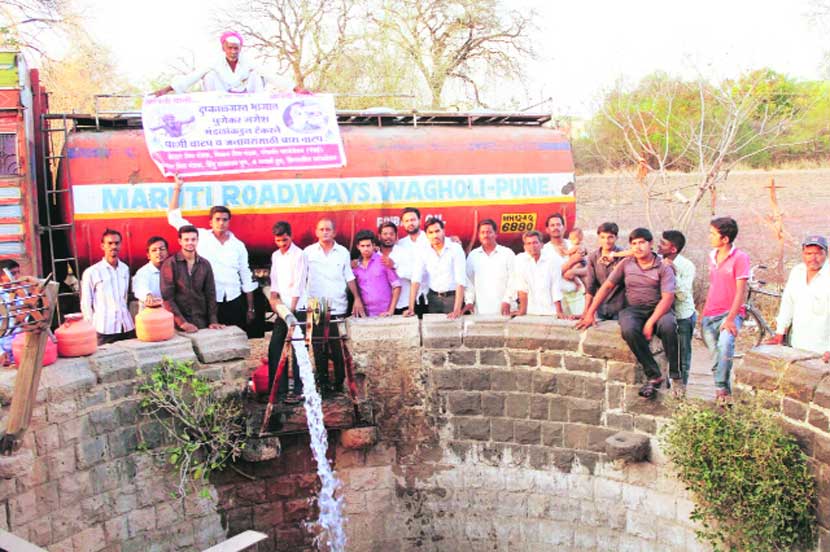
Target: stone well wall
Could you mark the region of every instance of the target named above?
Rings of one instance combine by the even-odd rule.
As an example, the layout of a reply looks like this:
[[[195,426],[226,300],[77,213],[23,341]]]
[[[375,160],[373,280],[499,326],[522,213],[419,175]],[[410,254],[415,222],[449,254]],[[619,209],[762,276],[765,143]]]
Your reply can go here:
[[[377,465],[377,452],[337,452],[337,469],[344,481],[351,542],[355,550],[552,550],[701,550],[689,518],[692,505],[683,488],[665,468],[654,441],[651,462],[622,467],[607,460],[604,440],[622,429],[653,436],[668,414],[661,400],[648,401],[636,395],[642,377],[613,322],[582,333],[572,329],[572,324],[531,317],[506,320],[468,317],[461,322],[427,314],[420,327],[411,319],[351,321],[349,328],[356,351],[355,358],[369,396],[383,408],[393,396],[395,408],[378,417],[382,448],[395,462]],[[413,348],[421,342],[417,357],[401,358],[398,351]]]
[[[380,441],[371,448],[356,448],[346,431],[330,430],[329,456],[342,480],[350,550],[702,550],[689,518],[693,504],[664,461],[654,436],[669,414],[662,396],[651,402],[636,396],[642,377],[613,322],[579,333],[568,324],[530,316],[512,320],[476,317],[450,322],[444,316],[428,315],[422,320],[400,318],[348,321],[363,416],[377,426]],[[172,499],[173,473],[136,448],[141,441],[151,449],[165,443],[161,428],[139,413],[136,370],[154,365],[163,355],[194,362],[204,376],[227,389],[241,389],[250,370],[247,343],[242,333],[228,329],[177,337],[160,345],[129,341],[103,348],[89,359],[64,359],[45,369],[32,427],[17,455],[0,459],[0,527],[49,549],[65,551],[198,550],[247,529],[261,530],[270,536],[257,550],[309,550],[312,536],[302,522],[315,515],[313,500],[318,484],[306,434],[282,435],[282,456],[260,463],[241,462],[239,468],[254,480],[230,470],[212,479],[208,498]],[[830,380],[825,366],[791,350],[762,348],[753,352],[735,372],[742,392],[773,391],[785,422],[808,452],[819,484],[822,551],[830,547],[828,533]],[[622,466],[608,460],[604,439],[624,429],[651,438],[650,461]],[[1,370],[0,397],[6,411],[16,371]]]

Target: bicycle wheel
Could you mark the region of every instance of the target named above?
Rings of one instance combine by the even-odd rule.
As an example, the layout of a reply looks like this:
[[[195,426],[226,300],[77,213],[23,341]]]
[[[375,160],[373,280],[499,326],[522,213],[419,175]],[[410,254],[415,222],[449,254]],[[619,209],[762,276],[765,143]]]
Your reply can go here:
[[[747,315],[735,341],[734,358],[742,358],[745,353],[751,349],[761,344],[767,336],[766,324],[761,314],[752,307],[747,309]]]

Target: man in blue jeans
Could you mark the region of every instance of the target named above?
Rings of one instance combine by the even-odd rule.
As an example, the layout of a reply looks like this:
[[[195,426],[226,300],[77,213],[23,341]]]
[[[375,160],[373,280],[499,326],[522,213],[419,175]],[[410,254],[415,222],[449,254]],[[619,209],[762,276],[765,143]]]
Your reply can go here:
[[[672,392],[675,397],[685,397],[685,389],[688,382],[691,360],[693,330],[697,320],[693,295],[693,284],[696,270],[694,264],[688,259],[680,254],[686,243],[685,236],[678,230],[667,230],[662,233],[662,237],[658,245],[658,251],[663,257],[663,261],[674,269],[675,275],[675,298],[673,309],[677,323],[680,360],[680,378],[672,380]]]
[[[745,316],[744,303],[750,269],[750,262],[748,254],[734,247],[734,241],[738,233],[738,226],[735,220],[729,217],[717,217],[710,222],[709,235],[710,244],[714,249],[710,252],[708,260],[709,274],[709,287],[702,315],[702,334],[708,348],[713,354],[713,368],[716,391],[716,400],[720,402],[727,401],[731,393],[730,379],[734,353],[734,342]]]
[[[576,327],[581,330],[594,324],[597,309],[617,285],[624,285],[627,305],[618,315],[621,335],[643,368],[648,381],[639,391],[641,397],[654,398],[664,379],[649,347],[650,340],[655,335],[660,336],[669,364],[670,378],[680,379],[678,351],[677,325],[672,309],[675,297],[675,278],[673,269],[651,250],[653,236],[647,228],[636,228],[629,235],[629,242],[633,256],[625,258],[614,270],[599,290]]]

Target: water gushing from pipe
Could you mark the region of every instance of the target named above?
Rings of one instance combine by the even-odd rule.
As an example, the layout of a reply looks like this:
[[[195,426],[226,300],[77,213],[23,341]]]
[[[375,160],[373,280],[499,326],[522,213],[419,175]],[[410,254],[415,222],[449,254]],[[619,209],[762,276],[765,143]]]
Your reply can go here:
[[[297,365],[303,386],[304,406],[309,430],[312,453],[317,465],[317,472],[321,482],[321,487],[318,498],[319,516],[318,523],[322,530],[314,540],[318,547],[323,543],[331,552],[344,552],[346,545],[342,507],[343,497],[334,497],[341,484],[331,466],[326,455],[328,444],[327,432],[324,425],[321,398],[317,390],[309,356],[309,351],[303,340],[303,334],[299,326],[295,326],[292,344],[296,353]]]

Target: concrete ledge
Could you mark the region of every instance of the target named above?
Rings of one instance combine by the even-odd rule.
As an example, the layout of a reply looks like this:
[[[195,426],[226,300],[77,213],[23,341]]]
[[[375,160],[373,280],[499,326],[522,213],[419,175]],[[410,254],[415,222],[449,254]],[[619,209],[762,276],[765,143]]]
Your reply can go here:
[[[127,351],[132,357],[138,368],[148,369],[160,363],[163,357],[168,357],[173,360],[187,362],[196,360],[196,355],[190,340],[177,335],[168,340],[160,342],[144,342],[134,339],[117,342],[109,347]]]
[[[133,355],[128,351],[121,348],[106,346],[100,348],[96,353],[89,357],[88,356],[90,368],[96,375],[99,383],[109,383],[128,380],[135,378],[138,365]]]
[[[192,334],[180,333],[178,334],[190,341],[199,361],[206,364],[245,358],[249,355],[250,349],[246,332],[235,326],[228,326],[222,329],[204,329]]]
[[[522,316],[511,319],[506,325],[506,344],[507,348],[530,349],[542,349],[572,351],[578,350],[581,333],[574,329],[574,321],[558,320],[549,316]]]
[[[421,330],[422,344],[424,348],[438,348],[445,349],[459,347],[462,343],[462,335],[463,317],[458,319],[452,320],[448,319],[446,314],[425,314],[421,322]]]
[[[772,391],[780,388],[784,376],[790,364],[796,362],[821,357],[814,353],[782,346],[768,345],[762,345],[751,350],[745,354],[741,363],[735,370],[735,378],[736,382],[750,386],[754,388]]]
[[[49,401],[57,402],[63,399],[78,395],[92,388],[97,382],[97,376],[90,370],[89,357],[80,357],[78,358],[59,358],[57,362],[42,369],[39,392],[46,391]]]
[[[350,339],[351,344],[363,348],[363,343],[368,343],[374,346],[379,341],[394,341],[396,347],[420,347],[420,331],[419,320],[415,317],[392,316],[380,318],[355,318],[351,317],[346,320],[347,333]]]
[[[465,346],[472,349],[477,348],[504,348],[506,340],[506,326],[509,319],[508,317],[496,315],[476,315],[463,317],[463,324],[462,341]]]
[[[585,337],[582,346],[582,352],[587,355],[595,357],[624,362],[636,363],[636,359],[621,336],[619,326],[616,321],[604,321],[599,323],[595,326],[585,331]]]

